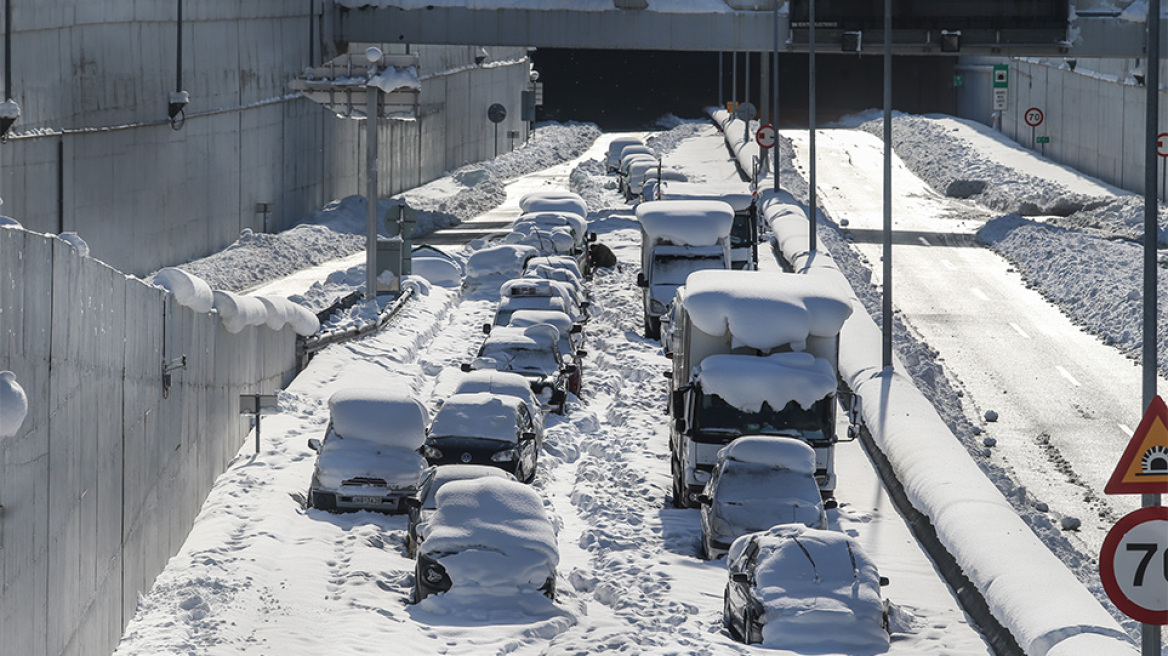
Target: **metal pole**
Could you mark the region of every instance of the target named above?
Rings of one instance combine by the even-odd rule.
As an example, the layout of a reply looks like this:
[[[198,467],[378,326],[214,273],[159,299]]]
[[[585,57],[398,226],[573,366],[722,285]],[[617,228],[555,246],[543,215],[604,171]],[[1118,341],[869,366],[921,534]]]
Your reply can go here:
[[[773,7],[773,41],[772,64],[772,82],[773,126],[775,130],[775,144],[773,148],[773,189],[776,193],[780,190],[781,148],[781,141],[779,128],[780,120],[779,91],[779,61],[778,57],[780,24],[779,17],[779,1],[775,0]]]
[[[745,70],[744,75],[744,102],[751,103],[751,53],[748,51],[744,53],[744,66]],[[749,119],[747,119],[747,123],[749,126]]]
[[[1158,156],[1158,137],[1160,58],[1160,0],[1148,0],[1147,64],[1146,81],[1145,193],[1143,352],[1143,408],[1146,410],[1156,395],[1158,362],[1157,347],[1157,310],[1158,306],[1157,283],[1157,236],[1158,202],[1155,191],[1155,180]],[[1160,656],[1162,652],[1161,626],[1143,623],[1141,627],[1142,656]],[[1161,506],[1161,494],[1142,494],[1142,507]]]
[[[376,259],[377,245],[377,237],[378,173],[377,169],[378,157],[378,105],[380,89],[370,85],[367,89],[366,118],[367,135],[366,160],[367,178],[366,201],[367,205],[366,264],[367,269],[365,302],[376,302],[377,292]]]
[[[885,369],[892,366],[893,311],[892,306],[892,201],[891,169],[892,139],[891,107],[892,103],[891,83],[892,67],[891,29],[891,0],[884,0],[884,44],[883,77],[884,122],[883,127],[884,158],[883,201],[883,303],[882,312],[883,334],[882,362]]]
[[[177,27],[176,50],[176,91],[183,91],[182,76],[182,63],[183,41],[182,37],[183,17],[183,0],[178,0],[177,9]]]
[[[725,108],[724,80],[724,53],[719,50],[718,57],[718,106],[721,108]]]
[[[4,92],[5,96],[3,100],[7,100],[12,99],[12,35],[11,0],[5,0],[4,15],[5,13],[5,32],[4,53],[5,65],[4,69],[5,87]],[[180,13],[181,11],[181,0],[180,1]]]
[[[732,52],[732,73],[731,92],[732,102],[736,108],[738,103],[737,88],[737,51]]]
[[[817,205],[816,182],[816,61],[815,40],[816,36],[815,17],[815,6],[816,0],[810,0],[809,5],[809,142],[810,156],[809,179],[809,207],[810,219],[809,242],[809,251],[814,252],[817,248]]]
[[[259,397],[257,394],[256,399],[256,409],[257,409],[255,417],[256,421],[255,432],[255,447],[257,456],[261,450],[260,432],[261,414],[259,403]]]

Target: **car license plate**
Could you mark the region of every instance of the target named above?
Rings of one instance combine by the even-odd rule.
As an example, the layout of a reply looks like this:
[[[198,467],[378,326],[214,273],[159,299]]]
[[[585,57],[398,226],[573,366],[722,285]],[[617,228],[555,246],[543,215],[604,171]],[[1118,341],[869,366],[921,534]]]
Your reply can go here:
[[[358,496],[354,498],[355,502],[370,505],[380,505],[382,502],[382,498],[374,496]]]

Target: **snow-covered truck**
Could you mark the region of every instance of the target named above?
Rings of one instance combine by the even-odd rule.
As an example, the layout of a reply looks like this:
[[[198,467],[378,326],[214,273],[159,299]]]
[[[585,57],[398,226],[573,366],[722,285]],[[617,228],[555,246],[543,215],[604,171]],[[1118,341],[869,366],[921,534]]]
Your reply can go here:
[[[743,435],[780,435],[800,438],[814,449],[816,456],[816,479],[825,500],[833,496],[835,487],[834,457],[839,331],[853,310],[847,292],[832,278],[801,274],[733,270],[691,273],[684,286],[679,288],[664,327],[667,356],[672,358],[670,413],[672,420],[670,436],[674,505],[694,508],[722,446]]]
[[[636,216],[642,227],[642,269],[636,281],[643,290],[645,336],[652,338],[660,337],[660,318],[666,311],[678,287],[684,284],[688,275],[695,271],[710,269],[726,270],[731,267],[730,232],[734,217],[734,208],[722,201],[676,200],[643,202],[636,207]]]
[[[700,183],[665,180],[659,184],[655,181],[646,182],[643,195],[647,199],[655,197],[659,200],[721,200],[730,204],[735,213],[730,236],[731,258],[731,269],[756,269],[758,232],[758,216],[753,196],[744,184],[737,186],[717,186]]]

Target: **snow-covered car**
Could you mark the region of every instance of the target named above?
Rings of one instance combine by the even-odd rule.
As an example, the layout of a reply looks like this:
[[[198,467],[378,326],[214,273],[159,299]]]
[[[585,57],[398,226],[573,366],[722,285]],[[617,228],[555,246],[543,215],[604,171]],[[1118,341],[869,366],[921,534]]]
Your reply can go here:
[[[461,378],[451,395],[478,393],[488,393],[515,396],[528,405],[530,413],[536,421],[539,430],[542,431],[544,424],[543,412],[544,408],[532,390],[527,379],[519,374],[511,372],[496,371],[492,369],[484,369],[470,372]]]
[[[447,483],[457,480],[470,480],[487,477],[498,477],[513,481],[517,480],[513,474],[493,466],[479,465],[450,464],[430,467],[423,472],[415,495],[407,500],[409,517],[407,550],[410,557],[416,557],[417,546],[424,541],[428,532],[428,523],[437,506],[436,494]]]
[[[727,559],[729,578],[724,594],[724,622],[732,636],[748,644],[761,643],[765,646],[796,650],[805,647],[822,647],[825,641],[846,650],[861,649],[868,653],[884,652],[889,646],[887,603],[882,599],[880,588],[887,583],[855,539],[841,532],[809,528],[801,524],[783,524],[762,532],[743,535],[732,544]]]
[[[565,312],[544,310],[518,310],[511,315],[508,326],[523,328],[543,324],[554,326],[559,332],[559,351],[573,362],[576,368],[567,378],[567,390],[579,396],[581,388],[583,358],[588,354],[582,347],[582,325],[574,322]]]
[[[464,273],[463,266],[452,256],[437,248],[427,245],[420,245],[413,248],[411,254],[411,273],[421,277],[433,284],[448,287],[457,287],[461,285]]]
[[[446,399],[435,415],[422,448],[422,453],[429,465],[462,464],[480,464],[498,467],[513,474],[522,482],[530,482],[535,477],[542,434],[527,404],[515,396],[486,393],[457,394]]]
[[[559,556],[554,527],[549,518],[539,494],[529,486],[494,477],[454,481],[442,486],[436,496],[436,509],[428,523],[426,539],[419,545],[416,563],[414,601],[419,602],[431,595],[441,593],[459,595],[480,601],[513,597],[526,594],[542,594],[554,600]]]
[[[523,213],[546,212],[570,212],[584,219],[588,214],[587,204],[580,195],[572,192],[560,190],[540,190],[525,194],[519,201],[520,208]]]
[[[637,137],[627,136],[627,137],[615,137],[609,144],[606,156],[606,171],[610,173],[617,171],[621,158],[621,154],[624,149],[629,146],[644,146],[643,141]]]
[[[577,262],[586,275],[590,270],[589,256],[589,242],[596,240],[596,234],[589,232],[587,222],[583,215],[576,214],[574,210],[567,211],[536,211],[523,214],[514,222],[512,230],[516,232],[553,232],[560,229],[568,229],[573,239],[572,246],[568,251],[549,252],[541,253],[545,255],[570,254]]]
[[[652,159],[639,159],[630,163],[625,180],[624,190],[626,200],[636,199],[641,196],[645,181],[651,177],[656,177],[661,165],[661,161]]]
[[[548,266],[556,268],[562,268],[572,272],[577,279],[583,280],[584,276],[580,268],[578,263],[574,258],[566,256],[537,256],[529,260],[526,265],[525,272],[534,268],[542,266]]]
[[[505,325],[509,322],[511,314],[518,310],[556,310],[565,312],[576,322],[584,321],[589,302],[579,300],[575,290],[569,283],[538,277],[524,277],[507,280],[500,287],[500,302],[497,307],[493,325]]]
[[[546,324],[524,328],[501,326],[493,327],[480,349],[475,360],[462,366],[463,371],[486,369],[518,373],[526,378],[541,404],[562,413],[567,399],[567,381],[575,369],[575,365],[567,361],[559,349],[559,330]]]
[[[465,282],[470,285],[484,282],[517,277],[521,274],[529,260],[539,255],[538,249],[524,244],[501,244],[478,250],[471,254],[465,265]]]
[[[424,443],[429,416],[424,406],[405,391],[361,388],[339,390],[329,400],[330,420],[323,441],[315,438],[308,440],[308,446],[318,454],[307,495],[310,508],[335,511],[372,510],[390,513],[406,513],[405,499],[416,493],[419,476],[428,464],[418,451]]]
[[[765,530],[778,524],[799,523],[814,528],[827,528],[827,520],[818,484],[815,478],[816,467],[815,452],[809,445],[795,437],[746,436],[737,438],[718,452],[717,460],[703,493],[698,498],[701,508],[702,550],[704,559],[716,559],[726,554],[732,542],[742,535]]]

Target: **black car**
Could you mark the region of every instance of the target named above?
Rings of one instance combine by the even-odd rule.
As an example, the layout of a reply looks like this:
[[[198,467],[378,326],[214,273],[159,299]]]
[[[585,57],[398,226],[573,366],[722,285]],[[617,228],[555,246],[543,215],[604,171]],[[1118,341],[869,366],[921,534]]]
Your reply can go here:
[[[542,437],[526,403],[514,396],[482,392],[470,394],[456,394],[446,400],[432,421],[422,452],[430,465],[463,464],[475,464],[495,466],[513,474],[519,481],[528,482],[534,479]]]

